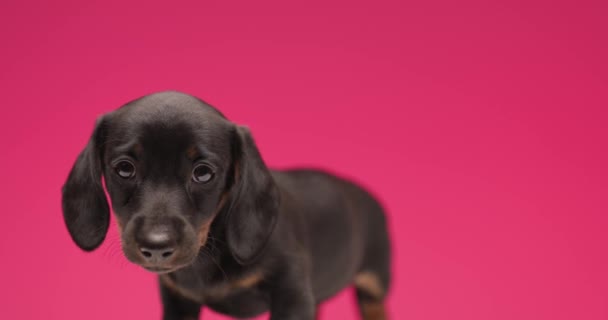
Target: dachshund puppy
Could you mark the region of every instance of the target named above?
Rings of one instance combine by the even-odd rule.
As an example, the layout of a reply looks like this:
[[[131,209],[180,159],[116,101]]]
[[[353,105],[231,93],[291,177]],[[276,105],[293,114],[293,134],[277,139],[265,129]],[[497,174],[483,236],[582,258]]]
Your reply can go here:
[[[390,249],[384,213],[380,205],[370,194],[351,182],[317,170],[298,169],[275,171],[265,165],[248,129],[230,122],[219,111],[195,97],[177,92],[162,92],[143,97],[99,118],[90,140],[77,159],[62,190],[62,204],[64,220],[73,241],[83,250],[92,251],[102,243],[109,227],[110,209],[102,183],[103,177],[121,235],[122,250],[128,260],[158,275],[163,308],[163,319],[198,319],[202,305],[232,317],[251,317],[269,311],[271,320],[315,320],[317,305],[349,285],[354,285],[362,318],[366,320],[386,319],[384,302],[389,286]]]

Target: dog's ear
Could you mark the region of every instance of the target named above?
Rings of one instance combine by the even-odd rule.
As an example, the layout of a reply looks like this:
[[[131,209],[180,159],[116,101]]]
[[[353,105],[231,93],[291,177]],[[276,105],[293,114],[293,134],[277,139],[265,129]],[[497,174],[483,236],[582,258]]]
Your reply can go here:
[[[93,133],[88,143],[75,162],[62,189],[62,205],[64,221],[72,239],[80,248],[86,251],[91,251],[97,248],[103,241],[108,230],[110,217],[108,204],[101,181],[102,171],[102,154],[101,149],[105,139],[106,123],[103,116],[98,119]]]
[[[263,161],[248,128],[236,126],[233,135],[232,143],[233,147],[233,174],[234,180],[231,189],[230,202],[227,213],[227,242],[234,258],[241,264],[248,264],[254,261],[263,251],[277,222],[279,199],[279,192],[269,170]]]

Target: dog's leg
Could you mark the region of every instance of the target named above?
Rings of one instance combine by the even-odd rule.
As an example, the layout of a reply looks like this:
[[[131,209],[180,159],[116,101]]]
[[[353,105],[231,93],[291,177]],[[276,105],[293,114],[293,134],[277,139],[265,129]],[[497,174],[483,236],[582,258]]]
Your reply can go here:
[[[387,238],[385,232],[379,232],[377,237],[371,241],[371,249],[367,251],[361,268],[354,278],[355,291],[361,315],[363,320],[387,320],[387,316],[384,304],[384,301],[388,291],[390,282],[390,252]]]
[[[387,294],[389,290],[391,274],[390,262],[391,258],[391,251],[387,228],[386,219],[380,207],[367,212],[366,223],[367,242],[362,263],[354,279],[355,292],[361,315],[363,320],[384,320],[388,319],[384,303]]]
[[[275,285],[271,292],[271,300],[270,320],[315,320],[316,306],[309,275],[302,272],[295,271],[292,264],[292,270],[288,272],[277,280]]]
[[[168,287],[160,280],[160,290],[163,308],[163,320],[195,320],[199,319],[201,304],[197,303],[178,294],[175,291]]]
[[[361,315],[363,320],[387,320],[387,317],[384,304],[384,299],[386,295],[386,287],[380,277],[374,273],[369,271],[363,271],[356,275],[355,280],[355,292]]]

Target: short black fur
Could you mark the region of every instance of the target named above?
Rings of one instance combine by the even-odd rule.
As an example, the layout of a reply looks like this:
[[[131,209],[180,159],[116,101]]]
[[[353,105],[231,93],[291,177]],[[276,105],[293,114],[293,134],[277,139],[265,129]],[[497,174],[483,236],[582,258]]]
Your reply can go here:
[[[272,320],[293,319],[314,320],[317,305],[349,285],[354,285],[363,320],[387,319],[382,304],[389,289],[390,275],[390,248],[383,208],[368,192],[350,181],[322,171],[309,169],[270,170],[265,164],[248,129],[228,121],[220,112],[197,98],[178,92],[162,92],[143,97],[101,117],[88,144],[78,157],[64,185],[62,202],[65,223],[74,242],[85,251],[95,250],[103,241],[108,229],[110,211],[101,182],[103,176],[121,234],[122,251],[129,260],[159,275],[164,319],[198,319],[202,305],[235,317],[250,317],[270,310]],[[196,166],[204,166],[210,173],[203,182],[191,177]],[[119,176],[117,167],[134,169],[131,177]]]

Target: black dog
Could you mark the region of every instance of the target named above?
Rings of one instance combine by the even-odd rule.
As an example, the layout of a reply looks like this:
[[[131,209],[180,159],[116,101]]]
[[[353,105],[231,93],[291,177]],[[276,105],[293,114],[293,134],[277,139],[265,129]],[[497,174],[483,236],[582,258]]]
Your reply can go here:
[[[236,317],[251,317],[270,310],[272,320],[295,319],[315,319],[316,305],[353,283],[363,319],[386,319],[383,302],[389,286],[389,243],[383,210],[370,194],[351,182],[316,170],[271,171],[265,165],[248,130],[229,121],[217,110],[195,97],[176,92],[163,92],[142,97],[99,119],[91,139],[76,161],[63,188],[63,212],[66,225],[74,242],[83,250],[92,251],[101,244],[108,230],[110,209],[101,182],[103,175],[121,234],[122,249],[129,260],[159,275],[165,319],[196,319],[203,305],[222,313]]]

